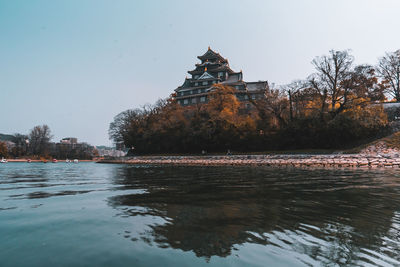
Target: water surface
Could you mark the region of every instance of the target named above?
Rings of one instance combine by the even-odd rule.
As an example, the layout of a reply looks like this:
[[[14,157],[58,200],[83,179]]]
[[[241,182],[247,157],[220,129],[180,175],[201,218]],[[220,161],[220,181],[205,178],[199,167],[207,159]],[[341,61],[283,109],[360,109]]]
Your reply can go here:
[[[18,163],[0,164],[0,266],[308,266],[355,266],[385,266],[400,265],[400,172],[393,170],[316,170],[257,167],[171,167],[115,165],[106,165],[91,163],[68,164]]]

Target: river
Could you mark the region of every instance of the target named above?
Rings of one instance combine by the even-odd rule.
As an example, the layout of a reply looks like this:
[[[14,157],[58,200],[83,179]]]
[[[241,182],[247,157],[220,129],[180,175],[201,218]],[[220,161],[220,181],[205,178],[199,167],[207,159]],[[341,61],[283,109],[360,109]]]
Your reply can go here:
[[[327,266],[377,266],[400,265],[400,170],[308,169],[258,167],[226,167],[142,166],[87,163],[72,164],[62,163],[0,163],[0,266]]]

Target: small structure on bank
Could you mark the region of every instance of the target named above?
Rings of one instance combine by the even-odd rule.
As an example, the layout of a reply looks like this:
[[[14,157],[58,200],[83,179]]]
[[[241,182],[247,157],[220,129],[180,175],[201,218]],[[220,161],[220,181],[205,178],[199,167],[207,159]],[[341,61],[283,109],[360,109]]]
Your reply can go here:
[[[74,137],[67,137],[65,138],[64,138],[60,140],[60,144],[78,144],[78,139]]]
[[[195,64],[195,69],[187,72],[191,75],[191,78],[186,78],[182,85],[175,89],[177,102],[183,106],[207,103],[209,93],[215,84],[220,84],[230,86],[235,89],[238,100],[244,102],[249,102],[250,99],[255,100],[265,97],[265,94],[268,87],[268,81],[248,82],[243,81],[243,76],[242,71],[238,72],[233,71],[230,67],[227,59],[226,59],[208,47],[208,50],[201,56],[196,57],[201,60],[201,63]]]

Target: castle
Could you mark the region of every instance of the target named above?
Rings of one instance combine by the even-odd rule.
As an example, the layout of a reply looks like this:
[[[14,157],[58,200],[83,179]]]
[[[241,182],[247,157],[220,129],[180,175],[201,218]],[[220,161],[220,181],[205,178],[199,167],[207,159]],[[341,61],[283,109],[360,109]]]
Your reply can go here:
[[[268,81],[248,82],[243,81],[243,76],[242,71],[238,72],[233,71],[229,66],[228,60],[208,47],[208,50],[203,55],[196,57],[201,60],[201,63],[195,64],[195,69],[187,72],[191,75],[191,78],[186,78],[182,85],[175,89],[176,95],[175,97],[179,104],[183,106],[193,105],[205,103],[207,102],[209,93],[213,88],[214,83],[229,86],[235,89],[235,94],[239,101],[247,103],[246,105],[250,105],[250,99],[255,100],[265,97],[265,94],[268,87]]]

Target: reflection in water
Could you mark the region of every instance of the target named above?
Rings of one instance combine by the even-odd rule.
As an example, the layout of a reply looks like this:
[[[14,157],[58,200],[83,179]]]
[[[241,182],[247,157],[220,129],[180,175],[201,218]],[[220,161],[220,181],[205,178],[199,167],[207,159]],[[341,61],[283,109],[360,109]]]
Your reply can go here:
[[[82,194],[86,193],[91,192],[91,190],[87,190],[75,191],[69,190],[67,191],[62,191],[53,193],[38,191],[26,194],[11,195],[9,196],[13,198],[24,199],[30,199],[43,198],[47,198],[57,196],[64,196],[71,195]]]
[[[72,164],[9,163],[0,166],[0,258],[9,260],[1,265],[12,266],[24,266],[29,258],[29,265],[100,266],[146,266],[257,265],[347,265],[400,265],[400,171],[391,170],[324,170],[282,169],[262,167],[158,167],[96,164],[92,163]]]
[[[143,233],[145,241],[156,244],[160,247],[169,247],[186,251],[193,251],[197,256],[208,258],[215,255],[225,257],[230,255],[243,244],[259,244],[278,253],[290,253],[303,262],[310,264],[317,262],[342,265],[367,263],[378,264],[400,264],[400,238],[398,234],[400,227],[400,216],[399,173],[383,171],[343,170],[315,170],[230,167],[122,167],[115,169],[112,182],[119,190],[140,189],[146,190],[139,194],[120,194],[108,198],[108,204],[119,210],[123,216],[151,215],[163,218],[165,223],[150,225],[151,231]]]

